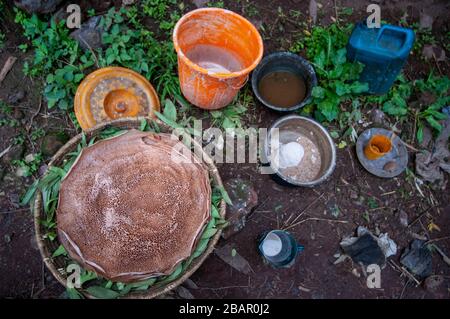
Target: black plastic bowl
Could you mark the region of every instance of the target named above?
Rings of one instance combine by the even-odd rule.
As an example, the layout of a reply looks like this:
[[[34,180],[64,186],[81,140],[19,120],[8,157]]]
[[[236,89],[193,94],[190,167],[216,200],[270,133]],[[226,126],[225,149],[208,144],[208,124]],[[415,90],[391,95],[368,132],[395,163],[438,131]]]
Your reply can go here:
[[[317,78],[314,70],[311,64],[306,60],[300,56],[289,52],[276,52],[278,53],[273,53],[265,57],[253,72],[252,77],[252,89],[259,101],[267,107],[277,111],[288,112],[299,109],[310,103],[312,90],[317,84]],[[287,71],[302,77],[304,79],[306,86],[306,94],[304,99],[300,103],[288,108],[276,106],[269,103],[263,99],[259,92],[259,82],[264,76],[275,71]]]

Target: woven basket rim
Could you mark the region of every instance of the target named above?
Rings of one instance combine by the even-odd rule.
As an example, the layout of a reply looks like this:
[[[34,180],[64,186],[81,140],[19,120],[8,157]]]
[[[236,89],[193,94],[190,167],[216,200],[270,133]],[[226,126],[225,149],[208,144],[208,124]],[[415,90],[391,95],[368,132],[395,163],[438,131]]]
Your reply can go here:
[[[204,252],[199,256],[193,260],[182,276],[171,282],[157,287],[150,288],[146,291],[142,292],[132,292],[120,297],[124,298],[151,299],[168,292],[178,286],[191,276],[201,265],[213,250],[221,235],[223,229],[219,229],[216,233],[210,240]],[[58,269],[52,256],[52,252],[49,248],[49,240],[44,238],[44,228],[40,222],[43,217],[42,196],[41,192],[37,190],[33,209],[35,233],[35,237],[37,242],[40,253],[47,268],[58,281],[62,285],[67,288],[66,278]],[[165,132],[169,132],[173,129],[160,121],[145,117],[139,117],[137,118],[123,118],[103,123],[96,126],[84,132],[87,139],[97,136],[100,132],[109,127],[114,127],[128,129],[138,129],[142,120],[148,120],[156,122]],[[198,148],[202,155],[202,162],[207,166],[213,185],[224,187],[218,170],[213,161],[210,157],[194,139],[190,139],[195,149]],[[67,153],[71,152],[81,141],[83,132],[73,137],[57,151],[50,161],[45,175],[50,167],[56,165],[63,160]],[[222,218],[225,218],[226,210],[226,205],[223,198],[220,204],[219,213]],[[79,290],[86,298],[96,298],[83,290]]]

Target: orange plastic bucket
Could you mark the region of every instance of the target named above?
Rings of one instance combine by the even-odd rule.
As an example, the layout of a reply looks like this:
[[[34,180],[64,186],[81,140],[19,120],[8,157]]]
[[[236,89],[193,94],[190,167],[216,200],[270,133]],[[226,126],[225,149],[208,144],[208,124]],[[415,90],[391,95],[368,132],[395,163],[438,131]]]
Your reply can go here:
[[[364,150],[364,153],[368,160],[374,160],[379,158],[385,155],[390,152],[392,148],[392,144],[391,139],[384,135],[374,135],[369,141]]]
[[[217,8],[201,8],[188,13],[179,20],[174,28],[173,37],[174,46],[178,56],[178,70],[181,90],[186,99],[193,104],[204,109],[218,109],[226,106],[233,100],[239,90],[246,82],[250,73],[261,60],[263,53],[263,44],[262,39],[256,28],[247,20],[241,16],[231,11]],[[216,65],[209,68],[205,65]]]

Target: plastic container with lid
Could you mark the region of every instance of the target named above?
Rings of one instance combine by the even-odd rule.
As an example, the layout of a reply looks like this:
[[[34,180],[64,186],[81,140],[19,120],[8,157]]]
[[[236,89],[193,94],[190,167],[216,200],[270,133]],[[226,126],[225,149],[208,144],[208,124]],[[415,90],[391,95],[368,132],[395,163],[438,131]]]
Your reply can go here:
[[[376,94],[384,94],[388,92],[401,70],[413,46],[415,38],[414,31],[410,29],[391,25],[382,25],[381,28],[368,28],[365,23],[361,22],[355,25],[347,46],[347,56],[349,60],[362,62],[365,66],[360,76],[360,81],[369,83],[369,93]]]

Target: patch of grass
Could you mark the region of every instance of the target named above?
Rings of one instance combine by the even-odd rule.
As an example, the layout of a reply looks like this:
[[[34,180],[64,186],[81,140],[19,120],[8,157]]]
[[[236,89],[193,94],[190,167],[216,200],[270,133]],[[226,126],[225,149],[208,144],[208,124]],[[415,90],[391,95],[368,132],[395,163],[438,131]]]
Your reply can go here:
[[[22,176],[27,177],[31,176],[38,171],[38,170],[43,159],[41,152],[36,154],[31,154],[27,155],[24,159],[16,160],[12,160],[12,164],[18,168],[18,171],[20,171],[19,175]]]
[[[225,8],[225,6],[224,1],[209,1],[207,4],[208,7]]]
[[[172,30],[176,22],[180,19],[181,15],[173,6],[177,4],[177,0],[144,0],[141,4],[142,9],[144,14],[158,21],[160,29],[166,31]]]

